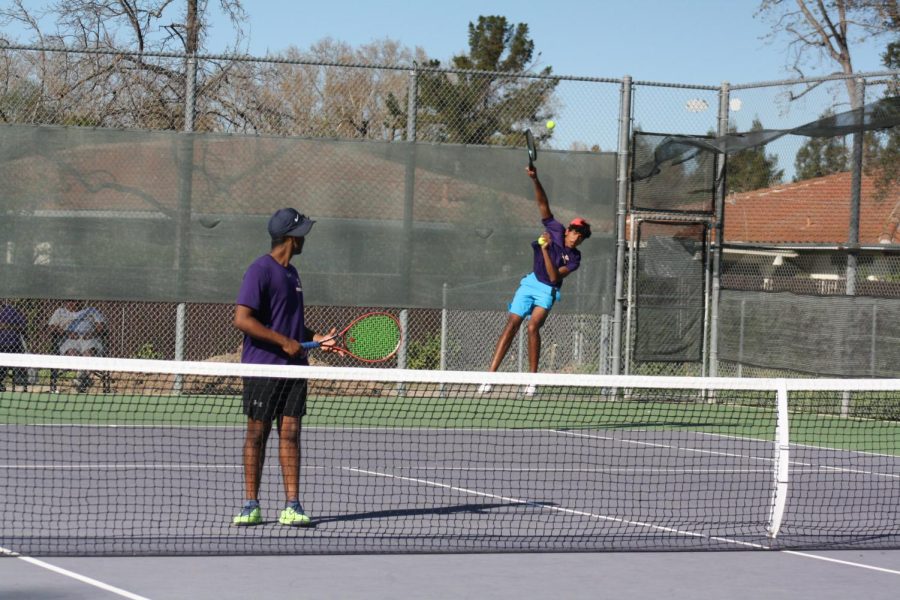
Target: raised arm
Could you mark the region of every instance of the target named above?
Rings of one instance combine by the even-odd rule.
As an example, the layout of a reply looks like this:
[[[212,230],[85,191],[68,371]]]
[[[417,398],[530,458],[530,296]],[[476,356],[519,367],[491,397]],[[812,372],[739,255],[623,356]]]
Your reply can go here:
[[[541,214],[541,218],[544,219],[552,218],[552,213],[550,209],[549,202],[545,191],[538,177],[536,167],[532,166],[526,167],[526,171],[534,184],[536,201]]]

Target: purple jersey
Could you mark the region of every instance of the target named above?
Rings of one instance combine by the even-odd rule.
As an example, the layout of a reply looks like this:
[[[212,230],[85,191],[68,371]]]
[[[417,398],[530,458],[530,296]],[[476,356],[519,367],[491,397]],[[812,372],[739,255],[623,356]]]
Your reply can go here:
[[[546,231],[550,234],[551,242],[549,249],[551,261],[558,269],[565,266],[571,274],[580,266],[581,252],[574,248],[566,248],[564,242],[566,227],[551,217],[541,221]],[[534,251],[534,272],[536,277],[540,282],[561,289],[562,282],[561,278],[554,286],[551,282],[545,267],[543,255],[539,244],[535,241],[531,243]]]
[[[236,302],[253,310],[255,316],[264,326],[290,338],[302,342],[305,329],[302,285],[297,270],[290,263],[286,268],[278,263],[272,256],[267,254],[254,261],[248,268],[243,279]],[[279,346],[255,339],[245,334],[241,359],[243,363],[266,364],[291,364],[308,365],[308,360],[304,351],[295,358],[288,357]]]

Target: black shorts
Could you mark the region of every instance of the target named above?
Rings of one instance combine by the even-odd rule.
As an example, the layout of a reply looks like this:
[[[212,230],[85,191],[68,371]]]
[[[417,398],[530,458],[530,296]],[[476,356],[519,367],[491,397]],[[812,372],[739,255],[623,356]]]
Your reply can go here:
[[[243,407],[245,415],[255,420],[266,421],[273,420],[276,416],[303,417],[306,413],[307,383],[306,379],[264,378],[248,377],[243,380]]]

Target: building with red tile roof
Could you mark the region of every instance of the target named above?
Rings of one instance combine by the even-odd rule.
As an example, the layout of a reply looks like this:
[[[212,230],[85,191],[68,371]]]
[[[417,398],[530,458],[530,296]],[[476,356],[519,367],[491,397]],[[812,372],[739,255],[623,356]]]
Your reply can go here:
[[[811,179],[788,183],[750,192],[731,194],[725,198],[725,243],[820,244],[845,244],[848,240],[850,218],[851,172],[842,172]],[[859,244],[864,245],[900,243],[898,224],[900,220],[900,185],[895,184],[883,189],[879,187],[875,176],[863,174],[862,178],[859,223]]]

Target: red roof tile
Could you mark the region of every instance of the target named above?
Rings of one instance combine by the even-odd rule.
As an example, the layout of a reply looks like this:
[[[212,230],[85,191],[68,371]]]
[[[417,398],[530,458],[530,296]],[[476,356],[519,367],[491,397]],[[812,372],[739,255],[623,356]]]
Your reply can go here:
[[[848,239],[850,215],[851,173],[844,172],[749,192],[728,195],[725,202],[725,241],[730,242],[798,243],[846,243]],[[900,186],[894,185],[885,190],[878,190],[875,177],[863,175],[861,183],[861,195],[859,225],[859,244],[900,243],[896,224],[900,218]]]

